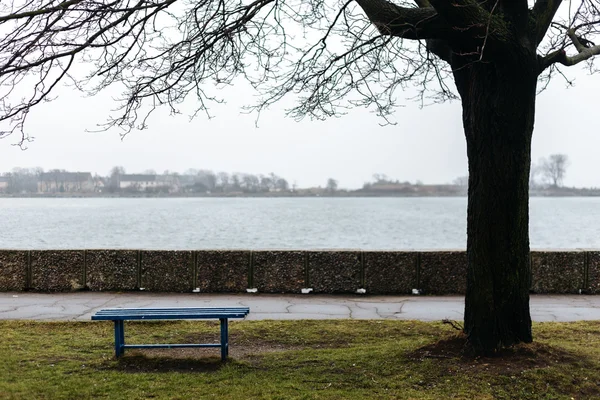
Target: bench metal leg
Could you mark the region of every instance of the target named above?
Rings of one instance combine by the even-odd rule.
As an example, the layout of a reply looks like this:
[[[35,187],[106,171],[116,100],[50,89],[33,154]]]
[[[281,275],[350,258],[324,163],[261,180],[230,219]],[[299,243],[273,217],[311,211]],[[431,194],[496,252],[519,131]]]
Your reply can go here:
[[[115,356],[118,358],[124,354],[124,347],[125,343],[124,336],[124,320],[114,320],[115,334]]]
[[[221,336],[221,357],[222,361],[226,361],[226,360],[228,356],[228,346],[229,348],[228,339],[228,319],[226,318],[221,318],[220,320]]]

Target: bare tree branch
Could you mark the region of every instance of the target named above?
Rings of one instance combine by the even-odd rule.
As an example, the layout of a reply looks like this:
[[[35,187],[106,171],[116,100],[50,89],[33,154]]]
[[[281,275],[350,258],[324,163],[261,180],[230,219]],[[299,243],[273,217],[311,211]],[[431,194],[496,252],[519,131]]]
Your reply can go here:
[[[599,6],[596,0],[581,0],[577,7],[569,13],[569,19],[566,20],[558,18],[550,24],[549,35],[547,43],[545,56],[539,56],[540,69],[543,71],[555,64],[561,64],[565,66],[572,66],[587,61],[590,73],[596,72],[594,65],[594,56],[600,54],[600,46],[598,46],[592,41],[600,38],[600,11]],[[572,55],[572,49],[576,51]]]
[[[486,42],[488,46],[496,48],[501,47],[506,43],[513,42],[515,38],[516,31],[510,28],[510,22],[504,19],[497,9],[499,0],[481,2],[474,0],[429,0],[433,7],[437,10],[440,15],[450,23],[455,31],[461,32],[462,41],[468,43],[469,39],[478,46],[482,46],[482,42]],[[478,49],[478,53],[481,57],[482,51]]]
[[[397,90],[417,87],[417,100],[422,104],[455,98],[450,83],[456,70],[477,63],[500,62],[517,45],[525,55],[536,51],[523,36],[521,26],[526,1],[520,0],[393,0],[313,0],[8,0],[0,4],[0,138],[17,131],[27,141],[24,125],[32,108],[53,98],[58,87],[66,83],[88,94],[95,94],[113,84],[123,88],[118,105],[102,128],[119,127],[126,133],[133,129],[145,129],[153,110],[165,105],[172,114],[181,113],[186,98],[193,97],[197,106],[187,114],[209,113],[210,103],[223,101],[219,89],[241,78],[257,90],[260,99],[250,109],[260,111],[285,96],[291,96],[298,102],[289,112],[291,116],[322,118],[343,113],[350,107],[371,107],[386,120],[398,103]],[[599,54],[596,45],[600,37],[600,13],[596,0],[582,0],[567,20],[555,14],[560,1],[538,0],[529,15],[527,26],[539,40],[549,32],[538,57],[540,70],[556,71],[552,64],[572,65],[586,61],[590,72],[595,72],[593,56]]]
[[[386,0],[356,0],[369,19],[378,29],[382,34],[412,39],[447,38],[453,34],[452,28],[443,19],[439,17],[436,11],[432,7],[416,8],[406,8],[398,6]]]
[[[588,46],[584,46],[582,43],[583,38],[578,37],[576,34],[574,29],[568,29],[566,33],[578,52],[580,53],[586,50]]]
[[[572,66],[589,59],[596,55],[600,55],[600,45],[598,45],[593,47],[585,48],[577,54],[573,56],[567,56],[564,50],[559,50],[544,57],[541,62],[543,67],[546,68],[552,64],[557,62],[563,65],[568,66]]]
[[[427,50],[431,52],[449,64],[451,64],[452,60],[452,50],[448,42],[449,37],[442,39],[427,39],[426,42],[427,46]],[[431,7],[431,3],[427,0],[414,0],[418,7],[423,8],[427,8]]]
[[[536,0],[532,11],[535,22],[535,29],[533,33],[533,37],[537,45],[543,40],[558,9],[562,2],[562,0]]]
[[[57,11],[65,10],[70,7],[78,4],[83,2],[85,0],[69,0],[61,3],[54,7],[43,8],[26,12],[21,13],[17,13],[0,16],[0,23],[2,23],[11,20],[16,20],[25,18],[29,18],[44,14],[49,14],[53,13]]]

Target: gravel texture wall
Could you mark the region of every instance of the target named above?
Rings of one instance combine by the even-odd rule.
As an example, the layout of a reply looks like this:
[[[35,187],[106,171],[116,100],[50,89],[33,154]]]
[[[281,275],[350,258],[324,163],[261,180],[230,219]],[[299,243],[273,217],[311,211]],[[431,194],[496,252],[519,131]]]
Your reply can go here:
[[[74,291],[81,290],[104,291],[124,291],[143,290],[161,292],[239,293],[248,291],[262,293],[353,293],[407,295],[417,292],[423,294],[464,294],[466,287],[466,252],[459,250],[431,251],[372,251],[350,250],[311,251],[297,250],[207,250],[192,251],[108,250],[0,250],[0,291]],[[564,294],[577,293],[600,294],[600,249],[567,251],[537,250],[531,251],[531,292]]]

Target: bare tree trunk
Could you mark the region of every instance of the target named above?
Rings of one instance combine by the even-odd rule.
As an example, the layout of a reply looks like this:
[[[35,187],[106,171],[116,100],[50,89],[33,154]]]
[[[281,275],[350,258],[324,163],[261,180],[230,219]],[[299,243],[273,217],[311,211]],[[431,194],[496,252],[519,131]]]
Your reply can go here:
[[[534,55],[528,58],[514,57],[531,61],[504,65],[482,62],[466,65],[455,72],[456,82],[462,99],[464,128],[466,137],[469,168],[467,243],[468,266],[464,329],[473,350],[477,353],[490,354],[503,346],[532,341],[531,322],[529,307],[530,270],[528,225],[529,221],[529,178],[531,159],[531,142],[534,120],[537,73]]]

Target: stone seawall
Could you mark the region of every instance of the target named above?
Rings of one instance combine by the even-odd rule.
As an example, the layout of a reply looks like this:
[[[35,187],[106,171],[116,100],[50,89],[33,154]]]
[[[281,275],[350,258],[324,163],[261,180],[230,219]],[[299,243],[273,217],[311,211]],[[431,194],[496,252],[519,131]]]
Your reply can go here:
[[[466,285],[466,252],[459,250],[427,251],[372,251],[350,250],[314,251],[288,250],[212,250],[190,251],[130,250],[0,250],[0,291],[22,291],[29,290],[49,292],[86,290],[99,291],[128,291],[143,290],[159,292],[195,292],[204,293],[256,291],[260,293],[322,293],[411,294],[415,288],[422,294],[464,294]],[[579,293],[600,294],[600,250],[545,251],[533,250],[530,257],[532,276],[531,293],[575,294]]]

